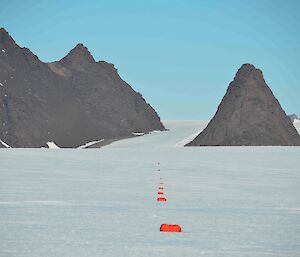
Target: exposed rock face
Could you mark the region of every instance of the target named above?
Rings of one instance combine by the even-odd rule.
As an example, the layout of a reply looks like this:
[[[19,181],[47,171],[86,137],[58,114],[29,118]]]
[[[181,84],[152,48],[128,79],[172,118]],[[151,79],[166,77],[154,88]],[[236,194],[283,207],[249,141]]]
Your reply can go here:
[[[128,136],[135,132],[148,132],[154,130],[165,130],[156,112],[143,98],[140,94],[135,92],[128,84],[121,79],[113,65],[103,61],[96,62],[85,46],[79,44],[65,57],[59,61],[51,63],[44,63],[28,49],[19,47],[4,29],[0,29],[0,139],[12,147],[38,147],[45,146],[47,141],[52,141],[61,147],[76,147],[90,141]]]
[[[230,84],[225,95],[222,100],[215,115],[206,128],[191,142],[187,146],[282,146],[300,146],[300,136],[268,86],[264,80],[262,72],[249,64],[244,64],[237,73],[234,79]]]

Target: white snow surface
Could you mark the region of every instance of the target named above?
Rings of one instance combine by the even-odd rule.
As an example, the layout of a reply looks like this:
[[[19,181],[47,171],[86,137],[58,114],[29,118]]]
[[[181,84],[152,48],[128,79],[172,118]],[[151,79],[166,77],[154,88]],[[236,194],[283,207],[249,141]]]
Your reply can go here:
[[[178,142],[174,145],[177,147],[182,147],[184,146],[195,139],[203,130],[201,130],[197,132],[184,139],[179,142]]]
[[[0,138],[0,143],[7,148],[11,148],[11,146],[10,146],[2,140]]]
[[[300,124],[300,120],[299,119],[295,119],[293,123],[298,124]]]
[[[54,143],[56,142],[51,141],[46,143],[49,149],[58,149],[61,147],[59,147]]]
[[[64,149],[57,151],[44,151],[40,149],[0,149],[0,256],[6,257],[134,257],[159,257],[163,256],[186,257],[283,257],[300,256],[300,147],[175,147],[179,142],[204,128],[207,123],[194,121],[170,121],[164,123],[170,131],[122,140],[102,148],[83,151]],[[158,231],[161,223],[179,223],[182,227],[183,233],[163,233]],[[156,202],[160,176],[164,182],[166,203]]]
[[[84,149],[90,146],[103,141],[105,139],[99,139],[101,140],[92,141],[88,142],[85,144],[78,147],[76,148],[79,149]]]
[[[133,132],[132,135],[139,136],[141,136],[145,134],[146,133],[140,132]]]

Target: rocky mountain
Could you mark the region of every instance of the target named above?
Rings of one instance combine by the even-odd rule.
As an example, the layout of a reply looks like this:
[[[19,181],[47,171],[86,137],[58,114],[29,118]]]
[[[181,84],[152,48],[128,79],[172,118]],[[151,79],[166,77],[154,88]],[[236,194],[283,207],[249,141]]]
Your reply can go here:
[[[298,133],[289,118],[283,110],[279,103],[266,83],[264,79],[261,71],[250,64],[244,64],[238,71],[234,79],[230,84],[225,95],[222,100],[215,115],[206,128],[192,141],[185,146],[239,146],[243,145],[248,146],[300,146],[300,137]]]
[[[142,95],[136,92],[124,81],[119,76],[116,68],[111,64],[104,61],[96,61],[84,45],[79,44],[66,56],[59,61],[50,63],[44,63],[28,49],[19,47],[3,27],[0,31],[0,140],[13,147],[44,147],[48,141],[53,141],[60,147],[76,147],[91,141],[131,136],[133,132],[142,132],[146,133],[155,130],[161,130],[165,129],[154,109],[143,99]]]

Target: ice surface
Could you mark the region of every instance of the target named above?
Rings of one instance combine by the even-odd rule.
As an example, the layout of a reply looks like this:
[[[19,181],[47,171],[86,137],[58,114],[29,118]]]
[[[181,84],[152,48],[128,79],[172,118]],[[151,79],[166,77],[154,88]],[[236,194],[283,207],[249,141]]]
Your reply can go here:
[[[165,122],[168,131],[122,140],[102,148],[83,151],[68,149],[53,151],[46,149],[0,149],[0,257],[7,257],[132,257],[159,257],[163,256],[188,257],[261,257],[270,256],[275,257],[300,256],[300,147],[175,147],[178,143],[204,128],[205,122]],[[183,233],[160,233],[159,228],[162,223],[179,223],[182,227]],[[168,203],[156,203],[158,187],[162,176]]]
[[[203,130],[202,128],[201,130],[189,135],[185,138],[175,144],[176,147],[183,147],[190,142],[196,138]],[[187,124],[191,123],[187,121],[185,123]]]

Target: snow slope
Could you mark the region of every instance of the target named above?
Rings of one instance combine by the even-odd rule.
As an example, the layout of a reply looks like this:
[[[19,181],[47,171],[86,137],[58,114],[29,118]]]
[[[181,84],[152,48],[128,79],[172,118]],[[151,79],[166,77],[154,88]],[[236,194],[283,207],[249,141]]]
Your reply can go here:
[[[59,149],[59,147],[55,144],[57,143],[50,141],[52,142],[48,142],[46,143],[49,149]]]
[[[105,139],[101,139],[99,140],[88,142],[85,144],[78,147],[76,148],[79,149],[83,149],[88,148],[88,147],[103,141]]]
[[[10,146],[0,139],[0,144],[1,144],[6,148],[11,148],[11,146]]]
[[[300,147],[179,147],[181,142],[204,128],[206,122],[188,121],[174,121],[164,123],[170,131],[155,133],[119,141],[99,149],[91,149],[84,151],[73,149],[60,149],[56,151],[36,149],[0,149],[0,257],[103,257],[107,256],[120,257],[192,256],[199,257],[229,257],[300,256]],[[163,223],[180,223],[183,233],[160,233],[159,226]],[[167,203],[156,203],[159,177],[163,177]]]

